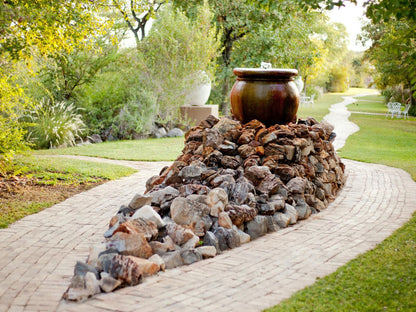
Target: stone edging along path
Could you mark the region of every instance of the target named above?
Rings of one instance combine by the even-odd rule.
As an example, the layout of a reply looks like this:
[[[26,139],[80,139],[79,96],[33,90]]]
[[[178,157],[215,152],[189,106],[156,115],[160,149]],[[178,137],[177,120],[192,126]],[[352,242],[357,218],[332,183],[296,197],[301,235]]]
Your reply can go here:
[[[407,221],[416,209],[416,183],[403,170],[377,165],[344,160],[348,176],[347,182],[335,201],[324,211],[296,225],[262,237],[241,247],[226,252],[212,259],[173,269],[145,279],[143,284],[122,289],[113,293],[100,295],[81,304],[71,304],[61,301],[61,296],[68,286],[76,260],[84,261],[92,243],[101,241],[109,220],[119,208],[120,203],[128,203],[136,193],[143,192],[146,179],[155,174],[168,163],[137,163],[139,172],[129,177],[110,182],[75,196],[37,214],[29,216],[0,231],[0,311],[196,311],[259,311],[274,305],[278,302],[333,271],[358,255],[372,248]]]

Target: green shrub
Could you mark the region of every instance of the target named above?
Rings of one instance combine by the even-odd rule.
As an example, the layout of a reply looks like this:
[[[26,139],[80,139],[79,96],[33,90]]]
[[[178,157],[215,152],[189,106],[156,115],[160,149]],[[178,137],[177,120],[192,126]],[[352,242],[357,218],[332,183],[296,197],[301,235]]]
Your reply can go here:
[[[411,94],[411,93],[410,89],[403,89],[403,87],[399,85],[391,87],[390,86],[381,91],[381,93],[385,99],[385,103],[392,102],[399,102],[403,104],[410,98]]]
[[[124,106],[116,117],[112,128],[117,136],[122,139],[131,139],[134,134],[150,134],[154,126],[153,116],[157,113],[157,100],[151,91],[141,91]]]
[[[329,76],[329,81],[327,84],[327,90],[331,92],[344,92],[348,90],[348,71],[346,67],[342,66],[336,66],[331,69]]]
[[[157,100],[158,110],[154,120],[163,124],[170,122],[180,121],[179,107],[184,104],[186,93],[196,84],[201,83],[194,78],[196,74],[205,71],[212,80],[219,45],[215,26],[211,26],[212,15],[206,1],[205,5],[199,8],[198,15],[193,23],[185,14],[178,10],[174,10],[170,5],[166,5],[154,24],[148,36],[140,43],[138,50],[140,65],[141,81],[145,88],[152,91]]]
[[[117,59],[107,67],[100,72],[93,83],[83,86],[77,103],[79,107],[83,108],[82,113],[83,119],[88,127],[88,134],[96,133],[103,134],[111,128],[117,117],[124,106],[138,98],[143,87],[139,78],[141,74],[138,68],[137,53],[137,49],[124,49],[117,54]]]
[[[54,148],[64,146],[74,146],[76,138],[80,138],[85,126],[78,109],[72,104],[68,104],[64,102],[60,102],[52,103],[48,100],[42,100],[34,109],[30,111],[28,116],[32,126],[28,129],[29,139],[39,148]]]
[[[0,62],[2,66],[0,69],[0,165],[2,168],[6,166],[6,162],[10,161],[16,152],[25,149],[27,145],[24,139],[25,131],[22,124],[19,120],[21,113],[25,106],[25,99],[22,88],[17,85],[10,74],[14,70],[14,66],[3,59]]]

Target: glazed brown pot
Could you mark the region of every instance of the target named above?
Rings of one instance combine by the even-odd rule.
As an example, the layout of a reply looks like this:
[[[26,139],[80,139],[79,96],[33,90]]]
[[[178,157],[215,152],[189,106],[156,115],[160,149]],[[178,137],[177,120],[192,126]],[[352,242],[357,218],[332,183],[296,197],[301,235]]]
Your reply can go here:
[[[299,73],[296,69],[268,69],[246,68],[236,68],[232,71],[238,77],[231,91],[231,106],[232,114],[241,122],[246,123],[255,118],[268,126],[276,124],[285,124],[296,121],[296,115],[299,104],[299,92],[294,81],[294,77]]]

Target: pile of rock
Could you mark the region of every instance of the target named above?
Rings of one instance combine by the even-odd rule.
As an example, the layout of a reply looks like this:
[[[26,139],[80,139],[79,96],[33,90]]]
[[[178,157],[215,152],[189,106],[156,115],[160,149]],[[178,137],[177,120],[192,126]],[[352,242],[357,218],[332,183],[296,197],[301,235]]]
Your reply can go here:
[[[109,229],[105,232],[106,242],[99,246],[92,247],[87,263],[77,263],[71,285],[64,297],[69,300],[78,300],[86,298],[102,291],[109,292],[119,287],[138,284],[144,276],[214,256],[265,234],[296,223],[325,208],[345,182],[344,167],[331,142],[335,137],[332,126],[325,122],[319,123],[313,119],[299,120],[297,124],[277,125],[267,128],[256,119],[244,125],[229,118],[218,119],[211,116],[199,126],[190,129],[186,134],[184,151],[171,166],[163,169],[160,175],[150,178],[146,183],[146,195],[138,194],[111,219]]]

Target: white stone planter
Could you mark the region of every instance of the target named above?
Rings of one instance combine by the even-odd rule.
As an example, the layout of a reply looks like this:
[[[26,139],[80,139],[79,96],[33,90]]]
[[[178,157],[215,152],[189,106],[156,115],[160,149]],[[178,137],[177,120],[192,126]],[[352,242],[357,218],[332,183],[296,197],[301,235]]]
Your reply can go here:
[[[207,101],[210,95],[211,89],[211,83],[209,78],[205,72],[201,72],[200,74],[201,78],[200,80],[204,82],[202,82],[198,84],[196,84],[186,93],[185,100],[185,104],[188,105],[196,106],[200,106],[204,105]]]

